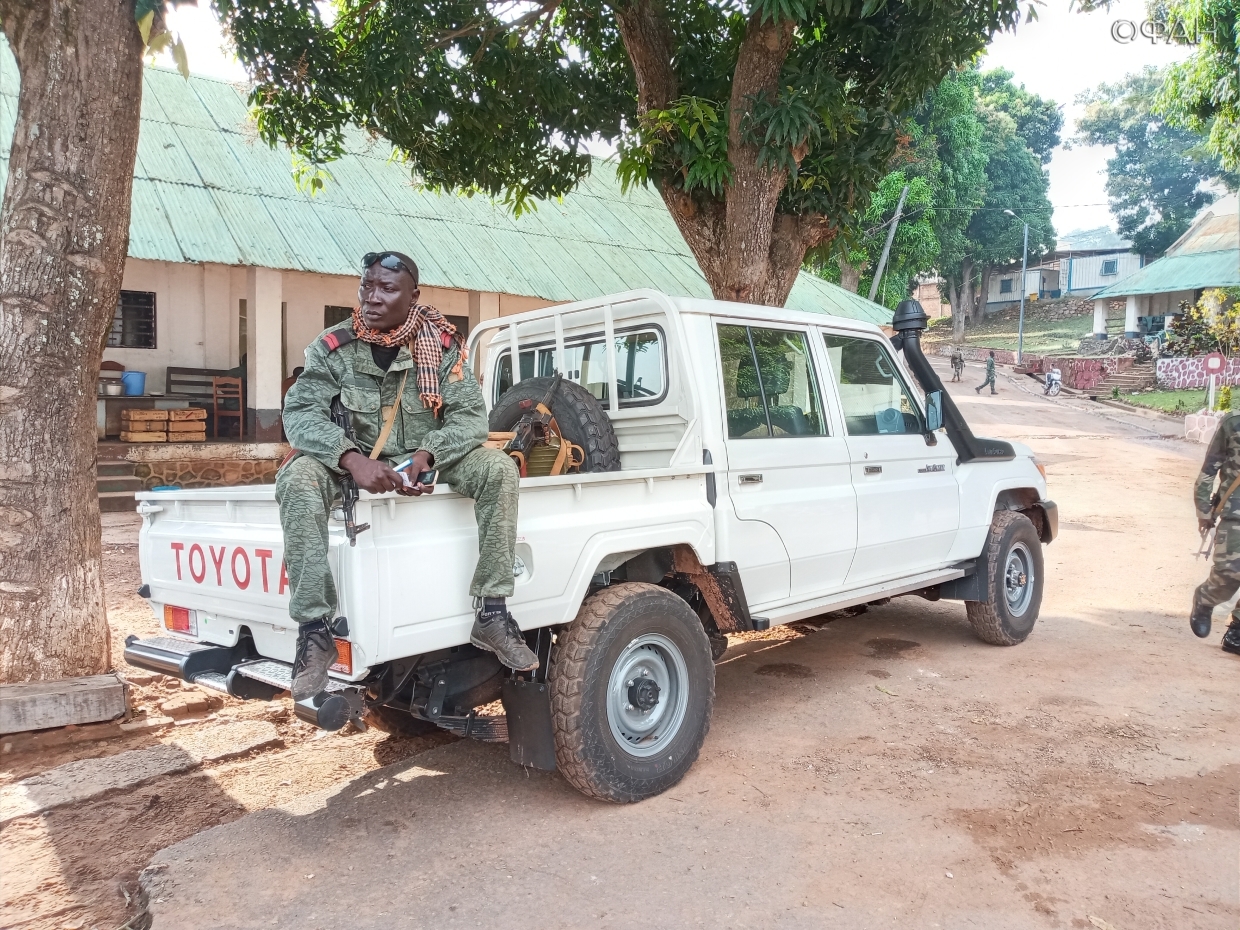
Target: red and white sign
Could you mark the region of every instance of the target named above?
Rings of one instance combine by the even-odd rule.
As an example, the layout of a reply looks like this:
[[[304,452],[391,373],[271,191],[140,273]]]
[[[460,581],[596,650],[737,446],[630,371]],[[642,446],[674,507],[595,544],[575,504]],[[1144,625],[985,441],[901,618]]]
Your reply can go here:
[[[1203,362],[1206,373],[1212,375],[1222,374],[1226,366],[1226,360],[1225,356],[1218,352],[1213,352],[1203,357]]]

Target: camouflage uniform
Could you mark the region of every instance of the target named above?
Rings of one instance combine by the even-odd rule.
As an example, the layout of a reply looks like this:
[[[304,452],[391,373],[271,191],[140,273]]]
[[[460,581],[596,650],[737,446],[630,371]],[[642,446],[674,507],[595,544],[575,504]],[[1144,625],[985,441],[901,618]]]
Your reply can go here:
[[[1213,566],[1209,578],[1195,591],[1195,605],[1215,606],[1230,599],[1240,587],[1240,487],[1228,499],[1222,509],[1215,537]],[[1219,477],[1218,494],[1223,495],[1240,474],[1240,414],[1232,414],[1220,422],[1205,458],[1195,489],[1195,507],[1200,520],[1210,519],[1215,475]],[[1232,613],[1232,627],[1240,627],[1240,604]]]
[[[996,394],[996,372],[994,358],[989,356],[986,360],[986,376],[984,382],[975,389],[978,393],[989,384],[991,394]]]
[[[395,403],[403,374],[410,370],[399,409],[381,457],[394,467],[420,449],[430,452],[440,478],[456,492],[473,499],[479,534],[479,558],[470,588],[471,596],[505,597],[512,596],[519,475],[514,461],[500,450],[482,448],[489,428],[481,387],[467,364],[459,375],[450,374],[459,354],[455,347],[446,350],[439,373],[443,402],[439,417],[422,405],[414,378],[413,360],[407,347],[402,347],[386,373],[373,361],[370,344],[355,339],[332,351],[323,338],[329,334],[352,336],[347,323],[325,331],[306,351],[305,370],[287,394],[283,416],[284,428],[292,446],[301,453],[281,467],[276,480],[290,590],[290,616],[301,623],[336,615],[337,593],[328,563],[328,518],[333,498],[338,497],[339,458],[350,449],[368,455],[381,431],[385,409]],[[329,417],[330,402],[338,393],[349,412],[356,441],[350,441]]]

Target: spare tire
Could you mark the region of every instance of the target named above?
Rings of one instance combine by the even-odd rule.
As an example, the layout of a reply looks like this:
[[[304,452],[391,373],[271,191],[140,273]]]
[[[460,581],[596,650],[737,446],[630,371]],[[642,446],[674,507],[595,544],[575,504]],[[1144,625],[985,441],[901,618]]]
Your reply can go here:
[[[615,471],[620,470],[620,458],[617,438],[611,423],[599,401],[582,386],[562,379],[548,406],[564,437],[584,450],[584,461],[580,470],[584,473]],[[513,430],[523,414],[543,400],[554,380],[551,376],[522,380],[503,394],[492,409],[489,419],[489,429],[494,432],[507,432]]]

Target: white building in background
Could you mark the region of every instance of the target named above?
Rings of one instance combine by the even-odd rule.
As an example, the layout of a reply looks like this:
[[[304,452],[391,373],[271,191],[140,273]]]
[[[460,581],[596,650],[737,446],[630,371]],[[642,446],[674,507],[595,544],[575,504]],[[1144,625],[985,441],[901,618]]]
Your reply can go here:
[[[1026,270],[1023,291],[1026,299],[1050,299],[1069,296],[1088,297],[1107,287],[1122,281],[1142,268],[1145,263],[1143,257],[1131,250],[1131,242],[1121,238],[1107,226],[1094,229],[1077,231],[1061,236],[1055,251],[1036,265]],[[987,311],[991,312],[1019,302],[1022,292],[1019,265],[992,272],[987,297]]]

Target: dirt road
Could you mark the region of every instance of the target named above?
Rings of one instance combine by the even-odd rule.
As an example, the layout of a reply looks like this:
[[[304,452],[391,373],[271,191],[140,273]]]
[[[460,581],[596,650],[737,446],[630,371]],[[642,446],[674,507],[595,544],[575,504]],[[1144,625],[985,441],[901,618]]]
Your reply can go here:
[[[999,397],[977,397],[969,384],[956,397],[977,432],[1028,442],[1049,466],[1051,495],[1060,504],[1061,538],[1046,550],[1047,585],[1040,623],[1026,644],[1005,650],[976,641],[958,604],[901,598],[864,615],[736,640],[718,668],[715,718],[700,760],[680,786],[634,807],[605,806],[579,796],[556,775],[523,771],[507,762],[506,747],[462,741],[388,755],[371,735],[310,740],[289,730],[290,749],[144,787],[118,798],[114,855],[90,869],[75,848],[75,821],[106,825],[107,806],[15,821],[0,842],[6,875],[23,855],[62,864],[42,900],[37,883],[17,902],[6,888],[8,926],[117,926],[105,919],[127,914],[113,886],[154,858],[143,878],[154,928],[671,927],[1234,928],[1239,920],[1237,788],[1240,784],[1240,659],[1218,650],[1222,611],[1208,643],[1191,637],[1186,622],[1189,593],[1202,576],[1189,492],[1204,449],[1166,438],[1175,424],[1063,397],[1050,402],[1001,376]],[[166,835],[168,849],[134,841],[127,831],[160,832],[143,820],[143,791],[165,821],[170,796],[186,824]],[[36,919],[37,906],[56,907],[53,886],[95,903],[56,919]]]

